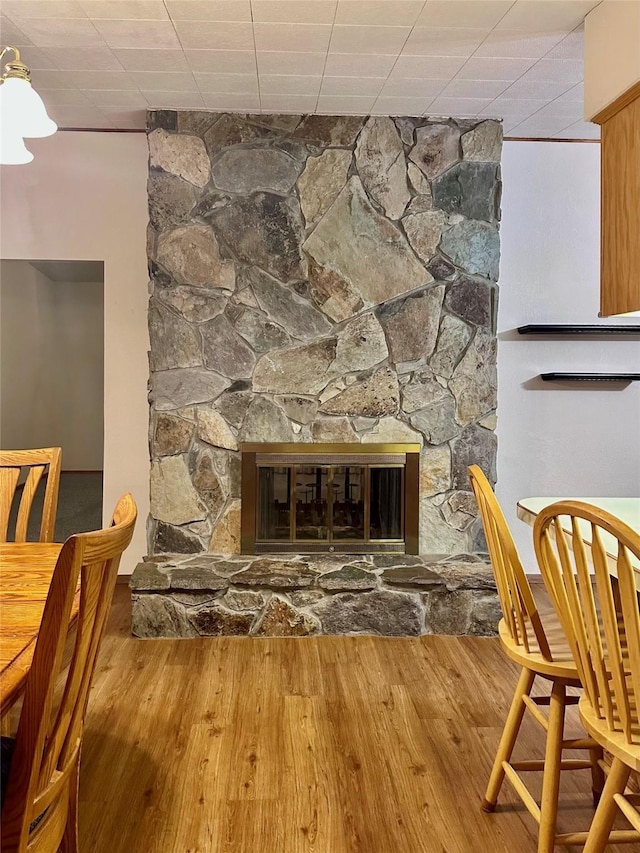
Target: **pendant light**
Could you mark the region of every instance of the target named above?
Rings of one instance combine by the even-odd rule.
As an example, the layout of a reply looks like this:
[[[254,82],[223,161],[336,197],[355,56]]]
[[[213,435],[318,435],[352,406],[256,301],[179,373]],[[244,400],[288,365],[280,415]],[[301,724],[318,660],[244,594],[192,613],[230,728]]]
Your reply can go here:
[[[8,45],[0,52],[0,58],[9,51],[14,52],[15,60],[6,64],[0,82],[0,163],[10,164],[29,163],[34,157],[24,145],[23,138],[39,138],[51,135],[57,130],[57,126],[48,115],[43,101],[31,85],[29,68],[21,61],[19,49]]]

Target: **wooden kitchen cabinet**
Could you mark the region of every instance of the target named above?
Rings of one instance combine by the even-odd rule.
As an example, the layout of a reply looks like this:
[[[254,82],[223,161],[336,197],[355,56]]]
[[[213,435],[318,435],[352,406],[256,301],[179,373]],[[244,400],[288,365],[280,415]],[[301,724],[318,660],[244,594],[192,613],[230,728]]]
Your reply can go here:
[[[601,284],[600,313],[605,316],[640,310],[640,82],[628,90],[614,102],[594,117],[593,121],[601,126]]]

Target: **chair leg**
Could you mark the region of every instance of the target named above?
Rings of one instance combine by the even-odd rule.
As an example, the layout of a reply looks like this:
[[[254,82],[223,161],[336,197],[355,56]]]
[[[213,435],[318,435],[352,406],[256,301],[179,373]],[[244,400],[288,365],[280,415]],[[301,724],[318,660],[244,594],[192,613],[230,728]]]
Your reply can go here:
[[[561,767],[566,699],[566,685],[562,682],[555,681],[553,685],[550,700],[547,737],[546,742],[538,842],[538,853],[553,853],[555,845],[556,828]]]
[[[584,853],[601,853],[605,850],[618,808],[613,796],[618,793],[623,793],[630,774],[630,768],[618,759],[614,757],[602,794],[599,804],[592,822],[584,849]]]
[[[592,786],[593,805],[597,808],[601,797],[605,781],[605,775],[599,762],[603,760],[604,754],[602,747],[593,747],[590,751]]]
[[[526,708],[522,698],[530,694],[535,678],[534,672],[523,667],[512,701],[495,758],[482,807],[484,811],[491,812],[495,810],[499,793],[505,776],[503,762],[510,760],[518,735]]]
[[[69,805],[65,830],[60,846],[60,853],[78,853],[78,802],[79,780],[80,755],[78,754],[71,776],[69,783]]]

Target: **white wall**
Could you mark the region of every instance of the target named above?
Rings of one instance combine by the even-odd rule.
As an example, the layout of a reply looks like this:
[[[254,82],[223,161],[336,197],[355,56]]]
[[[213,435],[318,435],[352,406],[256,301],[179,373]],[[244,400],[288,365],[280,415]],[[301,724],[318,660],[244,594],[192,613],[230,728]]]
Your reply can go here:
[[[104,384],[104,515],[107,520],[120,494],[131,490],[138,504],[139,518],[133,541],[122,562],[121,571],[130,572],[146,550],[145,526],[148,513],[149,471],[147,441],[148,408],[146,395],[148,370],[146,235],[147,212],[146,189],[148,151],[144,134],[60,132],[51,137],[28,142],[35,158],[28,166],[0,166],[0,259],[102,260],[105,264],[104,303],[104,337],[105,355]]]
[[[531,323],[608,323],[599,319],[599,144],[507,142],[503,150],[502,249],[498,322],[498,494],[528,571],[536,571],[531,529],[516,518],[515,503],[524,496],[631,496],[640,494],[640,383],[603,387],[590,385],[568,386],[534,379],[539,373],[554,371],[638,371],[640,367],[640,342],[636,339],[531,339],[512,332],[518,326]],[[615,323],[633,323],[635,318],[616,318]]]
[[[0,266],[0,447],[7,448],[61,446],[63,470],[103,470],[103,356],[104,352],[103,317],[103,285],[99,282],[53,281],[26,261],[2,260]]]

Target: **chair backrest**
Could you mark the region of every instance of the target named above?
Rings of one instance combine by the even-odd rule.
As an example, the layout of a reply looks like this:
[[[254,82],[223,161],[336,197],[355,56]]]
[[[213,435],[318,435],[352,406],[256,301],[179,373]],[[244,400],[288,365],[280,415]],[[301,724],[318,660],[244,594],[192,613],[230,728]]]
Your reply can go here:
[[[535,651],[540,653],[547,660],[552,661],[552,655],[533,594],[506,520],[489,482],[479,466],[473,465],[468,468],[469,479],[479,508],[504,619],[511,638],[518,645],[522,646],[527,652],[531,652],[530,631],[532,631],[538,647]]]
[[[112,600],[121,555],[131,541],[137,513],[132,495],[126,494],[117,504],[110,528],[75,535],[66,540],[56,564],[28,677],[2,814],[1,849],[22,852],[37,849],[56,850],[64,831],[69,804],[69,792],[78,760],[88,696],[100,642]],[[58,682],[76,594],[80,597],[75,641],[70,664],[64,675],[62,690]],[[30,834],[30,824],[44,813],[44,817]]]
[[[39,542],[53,542],[60,476],[61,447],[18,450],[0,450],[0,541],[7,542],[11,513],[20,483],[22,471],[26,469],[26,477],[18,504],[15,531],[15,542],[27,542],[28,525],[36,493],[42,477],[46,474],[46,479],[39,538]]]
[[[547,507],[538,514],[534,528],[534,542],[540,569],[570,644],[585,693],[598,718],[605,721],[608,730],[625,734],[627,743],[631,743],[631,730],[635,727],[637,744],[638,708],[640,701],[640,609],[636,582],[638,575],[632,564],[633,557],[640,562],[640,535],[614,516],[592,505],[577,501],[562,501]]]

